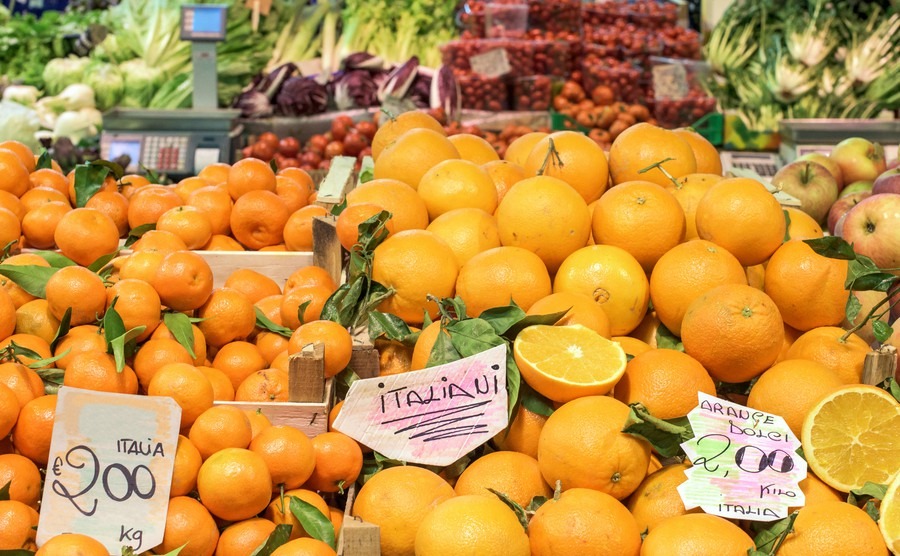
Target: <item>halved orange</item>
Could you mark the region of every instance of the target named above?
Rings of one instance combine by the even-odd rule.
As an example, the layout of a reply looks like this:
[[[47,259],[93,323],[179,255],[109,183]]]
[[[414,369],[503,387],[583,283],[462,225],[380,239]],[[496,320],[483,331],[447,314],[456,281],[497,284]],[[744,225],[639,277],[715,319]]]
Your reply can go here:
[[[627,356],[619,344],[603,337],[595,331],[581,325],[557,326],[533,325],[524,329],[518,334],[514,343],[514,357],[523,378],[534,390],[554,401],[566,402],[579,397],[591,395],[603,395],[609,392],[624,374]]]
[[[895,554],[900,554],[900,474],[898,474],[890,484],[880,505],[880,511],[879,526],[885,541],[889,549]]]

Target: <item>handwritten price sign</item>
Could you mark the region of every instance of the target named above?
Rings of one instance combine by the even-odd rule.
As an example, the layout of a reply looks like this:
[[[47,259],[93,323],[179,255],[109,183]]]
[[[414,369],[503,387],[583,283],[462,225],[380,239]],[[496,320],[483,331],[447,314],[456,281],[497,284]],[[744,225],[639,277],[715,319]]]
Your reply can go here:
[[[687,415],[696,437],[681,445],[693,465],[686,473],[689,479],[677,488],[687,509],[699,506],[706,512],[724,517],[760,521],[771,521],[787,517],[787,507],[804,506],[805,498],[797,483],[807,476],[807,463],[795,452],[801,444],[781,417],[752,409],[700,393],[698,406]]]
[[[351,385],[342,408],[334,424],[335,428],[390,458],[408,462],[442,466],[449,465],[502,430],[507,426],[506,345],[501,345],[461,360],[419,371],[356,381]]]
[[[39,545],[55,535],[67,532],[76,532],[90,535],[103,543],[111,554],[118,554],[128,545],[140,553],[162,543],[178,436],[181,410],[171,398],[113,394],[63,387],[59,392],[56,417],[51,440],[50,454],[43,495],[37,541]]]

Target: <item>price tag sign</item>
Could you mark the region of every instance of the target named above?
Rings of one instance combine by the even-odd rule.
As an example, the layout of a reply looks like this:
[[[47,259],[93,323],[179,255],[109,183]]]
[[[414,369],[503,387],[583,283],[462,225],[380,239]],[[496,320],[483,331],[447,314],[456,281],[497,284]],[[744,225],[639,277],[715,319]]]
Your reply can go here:
[[[59,395],[41,506],[41,516],[36,539],[39,545],[58,534],[74,532],[90,535],[104,544],[110,554],[121,554],[123,547],[132,547],[137,554],[162,543],[180,422],[181,409],[172,398],[115,394],[65,387],[61,387]]]
[[[665,64],[652,67],[652,74],[654,94],[657,99],[670,99],[679,100],[684,98],[689,94],[689,89],[686,70],[684,66],[679,64]]]
[[[506,378],[506,345],[501,345],[458,361],[418,371],[355,381],[350,388],[334,425],[336,429],[390,458],[407,462],[441,466],[449,465],[505,428],[508,422]]]
[[[781,417],[742,406],[699,392],[699,405],[687,415],[696,437],[681,445],[693,465],[686,473],[688,480],[677,488],[687,510],[699,506],[706,512],[724,517],[757,521],[771,521],[787,517],[787,507],[804,506],[805,496],[797,484],[807,476],[807,463],[795,451],[802,445]]]
[[[471,68],[474,72],[489,78],[500,77],[510,72],[511,68],[506,50],[502,48],[496,48],[469,58]]]

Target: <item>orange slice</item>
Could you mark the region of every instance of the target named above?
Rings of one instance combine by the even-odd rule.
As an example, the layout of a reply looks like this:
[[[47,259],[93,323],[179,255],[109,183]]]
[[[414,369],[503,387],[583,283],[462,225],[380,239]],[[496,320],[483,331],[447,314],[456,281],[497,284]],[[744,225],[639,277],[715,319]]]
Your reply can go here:
[[[898,474],[890,484],[883,499],[882,499],[879,510],[880,511],[879,526],[885,541],[889,549],[893,554],[900,554],[900,474]]]

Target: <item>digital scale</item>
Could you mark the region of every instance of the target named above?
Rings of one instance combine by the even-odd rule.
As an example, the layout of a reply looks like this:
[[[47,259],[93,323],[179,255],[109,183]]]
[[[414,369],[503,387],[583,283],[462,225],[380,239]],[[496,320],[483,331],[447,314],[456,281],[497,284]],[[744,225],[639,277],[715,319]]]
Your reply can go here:
[[[723,151],[719,153],[722,163],[723,171],[726,172],[734,168],[753,171],[760,176],[767,179],[771,179],[782,165],[781,157],[777,153],[765,152],[737,151]]]
[[[847,138],[860,137],[882,145],[885,151],[885,155],[888,160],[898,157],[898,144],[900,144],[900,120],[888,120],[876,119],[872,120],[854,119],[787,119],[779,122],[779,131],[781,138],[780,153],[785,162],[790,162],[807,153],[814,152],[829,153],[833,146]]]
[[[222,110],[217,108],[216,43],[225,39],[228,5],[192,4],[182,6],[181,23],[181,39],[192,42],[193,89],[192,108],[176,110],[116,109],[104,114],[104,127],[100,143],[101,157],[109,161],[126,153],[131,160],[125,172],[136,173],[144,168],[174,179],[195,175],[207,165],[219,162],[230,163],[242,130],[234,125],[240,114],[240,110]]]

